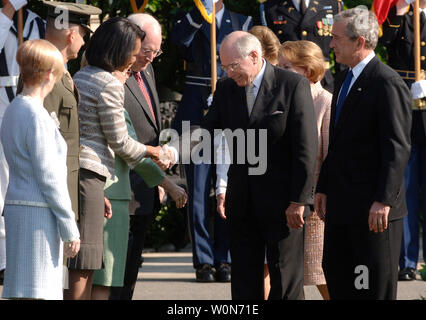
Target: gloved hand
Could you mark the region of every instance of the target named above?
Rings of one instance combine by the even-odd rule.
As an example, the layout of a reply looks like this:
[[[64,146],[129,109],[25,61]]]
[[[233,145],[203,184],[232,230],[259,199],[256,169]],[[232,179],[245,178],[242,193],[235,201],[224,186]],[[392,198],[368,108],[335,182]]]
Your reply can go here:
[[[207,106],[210,107],[212,103],[213,99],[213,95],[211,93],[207,99]]]
[[[426,97],[426,80],[420,80],[422,81],[414,82],[411,86],[411,92],[413,99],[418,99]]]
[[[10,0],[11,5],[14,7],[15,11],[17,11],[28,3],[27,2],[26,0]]]

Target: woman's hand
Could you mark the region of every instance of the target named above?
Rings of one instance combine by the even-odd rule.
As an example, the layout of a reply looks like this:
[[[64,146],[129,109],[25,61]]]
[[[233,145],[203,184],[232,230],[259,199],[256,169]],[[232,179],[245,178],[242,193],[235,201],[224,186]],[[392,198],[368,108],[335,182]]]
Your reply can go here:
[[[179,186],[175,183],[170,180],[166,175],[163,180],[159,185],[165,189],[176,203],[176,208],[181,208],[185,206],[187,201],[187,195],[184,189]]]
[[[78,240],[75,240],[67,242],[64,243],[64,253],[65,257],[72,258],[74,258],[79,251],[80,247],[80,239],[76,239]]]

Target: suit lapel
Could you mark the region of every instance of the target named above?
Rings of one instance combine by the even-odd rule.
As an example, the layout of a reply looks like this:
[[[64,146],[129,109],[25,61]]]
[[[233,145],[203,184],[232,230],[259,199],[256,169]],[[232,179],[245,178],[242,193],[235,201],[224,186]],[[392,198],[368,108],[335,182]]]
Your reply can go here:
[[[301,25],[302,24],[306,21],[308,21],[312,20],[313,17],[317,15],[319,10],[318,6],[318,2],[316,1],[311,0],[306,12],[302,19]],[[302,1],[304,0],[300,0]]]
[[[346,119],[350,118],[349,116],[353,110],[357,107],[359,99],[363,96],[363,92],[368,86],[368,80],[372,70],[378,62],[378,58],[375,56],[365,67],[351,88],[343,104],[342,108],[335,130],[334,134],[337,135],[344,126]]]
[[[282,4],[277,6],[277,11],[283,14],[283,17],[289,18],[297,23],[299,23],[302,17],[302,14],[295,8],[292,0],[287,0],[282,3]]]
[[[245,87],[239,87],[235,82],[233,87],[231,97],[232,101],[230,104],[231,118],[235,121],[240,121],[242,122],[236,126],[236,128],[240,127],[246,130],[248,123],[249,119],[248,114],[246,98]]]
[[[144,78],[148,84],[147,90],[150,92],[153,101],[151,101],[152,106],[155,114],[156,120],[156,124],[157,128],[159,128],[161,124],[161,115],[160,104],[156,90],[156,86],[152,68],[146,68],[142,73],[142,78]]]
[[[155,129],[158,130],[157,126],[153,118],[149,107],[147,102],[146,101],[134,76],[131,76],[126,82],[126,84],[125,84],[141,106],[147,117]]]
[[[249,119],[248,127],[252,126],[259,120],[263,117],[264,111],[268,106],[273,97],[273,90],[275,86],[275,76],[273,66],[266,62],[266,66],[262,81]]]
[[[227,35],[233,31],[232,26],[231,17],[229,11],[225,9],[224,12],[221,23],[221,25],[218,31],[217,44],[217,51],[220,52],[220,44],[225,37]]]

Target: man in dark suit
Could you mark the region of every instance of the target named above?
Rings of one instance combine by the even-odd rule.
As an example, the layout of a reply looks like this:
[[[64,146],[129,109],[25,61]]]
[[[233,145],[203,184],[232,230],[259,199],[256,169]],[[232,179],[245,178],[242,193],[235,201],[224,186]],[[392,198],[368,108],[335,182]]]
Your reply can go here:
[[[232,271],[231,284],[233,299],[264,299],[264,269],[265,247],[270,274],[271,284],[269,299],[303,299],[303,214],[310,211],[307,206],[313,202],[313,181],[315,161],[317,149],[317,135],[313,105],[308,81],[297,74],[272,66],[263,59],[261,46],[257,38],[247,32],[237,31],[227,36],[222,43],[220,51],[222,66],[227,72],[228,78],[220,79],[209,111],[203,120],[202,126],[211,132],[215,129],[226,129],[243,131],[247,139],[244,150],[257,150],[260,161],[265,161],[264,172],[254,172],[254,165],[250,164],[249,155],[236,152],[240,147],[235,140],[226,135],[228,145],[232,154],[228,177],[225,206],[226,215],[230,230],[230,246],[232,261]],[[262,129],[267,129],[267,139],[262,135]],[[248,160],[242,163],[236,159],[242,157]],[[254,133],[254,139],[249,138]]]
[[[323,267],[331,299],[396,299],[398,260],[402,234],[403,218],[407,213],[403,180],[403,175],[410,153],[411,99],[409,89],[397,73],[379,61],[374,52],[378,39],[378,24],[375,15],[366,9],[354,8],[343,12],[334,17],[333,37],[331,43],[338,62],[350,67],[336,79],[332,105],[330,128],[330,143],[327,157],[323,164],[319,178],[315,200],[315,208],[320,217],[325,218],[325,229]]]
[[[330,51],[331,31],[333,24],[333,16],[343,9],[343,4],[341,0],[269,0],[260,5],[262,24],[269,27],[277,36],[281,42],[288,41],[307,40],[316,43],[322,50],[327,62],[330,58]],[[323,87],[332,92],[334,79],[329,70],[322,81]]]
[[[155,18],[147,14],[133,14],[127,18],[138,25],[146,34],[136,61],[132,66],[133,73],[125,83],[125,98],[124,107],[128,112],[136,132],[139,142],[149,145],[155,146],[159,145],[159,135],[161,131],[161,117],[159,97],[156,89],[154,72],[151,62],[162,53],[161,48],[162,37],[161,26]],[[122,288],[115,287],[111,289],[111,299],[118,300],[131,300],[133,295],[141,260],[141,256],[147,232],[151,225],[153,218],[160,208],[159,194],[158,187],[150,188],[137,173],[131,170],[130,174],[131,186],[133,193],[132,203],[137,207],[131,213],[129,239],[124,284]],[[173,154],[174,162],[178,160],[177,151]]]
[[[209,164],[195,164],[191,163],[185,165],[185,170],[189,196],[188,211],[193,257],[193,265],[196,270],[196,280],[202,282],[210,282],[214,281],[225,282],[230,282],[230,269],[229,242],[226,222],[220,218],[216,213],[214,217],[214,236],[210,234],[210,220],[211,205],[209,199],[215,167]],[[182,99],[178,107],[172,126],[176,130],[181,134],[182,121],[190,121],[192,126],[199,125],[204,113],[208,107],[207,100],[211,92],[211,79],[210,24],[204,20],[198,9],[194,6],[190,12],[178,12],[171,34],[171,42],[177,45],[180,53],[187,63],[186,78]],[[229,11],[223,4],[223,0],[219,0],[216,4],[217,38],[217,72],[218,78],[225,76],[225,72],[220,69],[219,51],[221,43],[225,36],[233,31],[240,30],[247,31],[252,25],[252,18]]]
[[[412,111],[412,128],[411,132],[412,146],[410,157],[405,174],[405,183],[408,214],[404,219],[404,227],[399,266],[399,280],[415,280],[420,248],[419,244],[420,204],[422,204],[421,210],[423,214],[423,230],[426,230],[426,108],[417,106]],[[413,6],[409,6],[405,0],[400,0],[390,11],[386,20],[383,24],[383,37],[380,38],[386,47],[389,56],[388,64],[398,72],[413,92],[413,87],[420,85],[425,86],[426,81],[422,80],[415,83],[414,72],[414,23]],[[421,10],[420,15],[420,24],[421,68],[426,70],[426,0],[421,0],[419,4]],[[426,232],[423,231],[422,241],[423,247],[423,261],[426,261]],[[426,93],[423,89],[423,95],[417,98],[424,97]]]

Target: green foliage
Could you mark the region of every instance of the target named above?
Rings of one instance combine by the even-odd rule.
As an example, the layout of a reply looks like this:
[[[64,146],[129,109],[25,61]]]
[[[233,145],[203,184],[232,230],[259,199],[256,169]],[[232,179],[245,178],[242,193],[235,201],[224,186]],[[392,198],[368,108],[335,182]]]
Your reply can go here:
[[[188,242],[186,228],[187,225],[186,220],[186,209],[177,209],[174,202],[163,205],[159,212],[155,217],[151,227],[147,234],[145,246],[147,248],[153,248],[157,250],[162,246],[166,244],[173,244],[177,250],[183,248]]]

